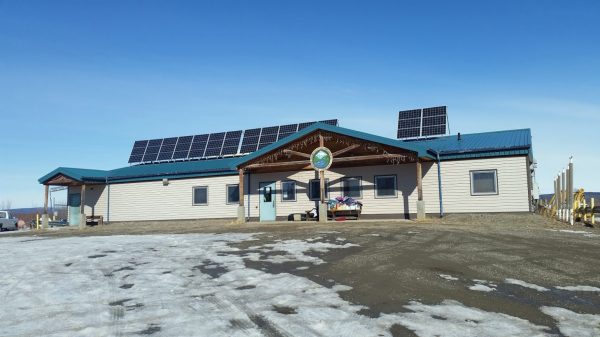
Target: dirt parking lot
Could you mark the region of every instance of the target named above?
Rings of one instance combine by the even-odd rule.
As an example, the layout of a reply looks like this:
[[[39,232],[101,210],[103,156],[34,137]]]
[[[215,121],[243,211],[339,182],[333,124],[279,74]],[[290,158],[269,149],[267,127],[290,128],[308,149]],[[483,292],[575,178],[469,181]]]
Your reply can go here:
[[[47,239],[69,239],[70,244],[76,244],[77,237],[124,235],[156,237],[185,233],[248,234],[252,239],[235,239],[227,243],[226,255],[240,257],[245,270],[259,271],[265,275],[292,275],[297,280],[309,280],[325,289],[335,289],[342,302],[354,307],[350,310],[372,330],[381,329],[374,335],[413,336],[493,336],[524,335],[600,336],[600,230],[578,226],[573,227],[534,215],[474,215],[469,216],[454,216],[422,222],[402,221],[336,222],[324,224],[308,223],[235,224],[224,221],[197,221],[130,223],[118,223],[82,230],[69,228],[39,232],[17,233],[0,236],[0,246],[3,238],[22,245],[27,236],[44,243],[57,242],[56,251],[60,250],[60,240],[52,241]],[[314,327],[310,332],[294,330],[292,317],[302,317],[302,308],[289,304],[276,306],[275,314],[256,314],[258,309],[242,310],[249,318],[244,335],[285,336],[307,336],[346,335],[343,330]],[[195,269],[208,278],[198,286],[227,277],[227,272],[238,268],[217,261],[222,251],[216,250],[215,256],[202,258],[208,263]],[[167,336],[174,332],[163,323],[162,329],[130,330],[132,336],[144,331]],[[78,328],[57,328],[52,333],[67,335]],[[35,335],[22,322],[19,336]],[[54,261],[61,264],[72,262],[74,254],[55,257],[62,260],[69,255],[69,261]],[[102,259],[89,259],[81,255],[82,261],[88,264]],[[0,335],[9,336],[13,330],[0,330]],[[127,253],[128,245],[119,245],[120,252]],[[98,301],[100,311],[108,299]],[[328,304],[332,308],[344,308],[339,304]],[[297,324],[306,326],[308,321],[299,320]],[[168,247],[161,247],[163,254],[170,251]],[[126,327],[118,333],[129,335]],[[96,330],[97,335],[104,335],[104,331]],[[97,268],[91,263],[84,268]],[[12,273],[4,268],[1,274]],[[20,254],[18,244],[14,254]],[[113,329],[105,335],[114,335]]]

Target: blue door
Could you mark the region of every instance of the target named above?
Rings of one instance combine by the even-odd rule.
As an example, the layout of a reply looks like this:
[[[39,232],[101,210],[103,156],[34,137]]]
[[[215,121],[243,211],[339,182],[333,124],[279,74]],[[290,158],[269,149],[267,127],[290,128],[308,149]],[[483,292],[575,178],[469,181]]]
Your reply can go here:
[[[69,216],[69,225],[78,225],[80,224],[81,214],[81,194],[79,193],[72,193],[74,194],[69,194],[68,198]]]
[[[276,221],[276,205],[275,201],[276,199],[275,186],[276,188],[275,182],[264,182],[259,184],[259,188],[260,208],[259,210],[260,214],[260,221]]]

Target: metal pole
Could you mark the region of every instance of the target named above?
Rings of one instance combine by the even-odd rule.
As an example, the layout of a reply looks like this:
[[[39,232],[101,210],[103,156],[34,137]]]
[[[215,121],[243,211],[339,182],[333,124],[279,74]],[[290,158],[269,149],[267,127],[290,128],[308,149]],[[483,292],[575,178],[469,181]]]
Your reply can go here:
[[[568,192],[568,198],[569,216],[570,224],[574,226],[573,209],[573,205],[574,197],[573,193],[574,187],[574,180],[573,182],[574,177],[573,168],[574,168],[573,161],[573,157],[571,156],[570,158],[568,171],[569,173],[568,179],[569,183],[568,189],[567,194]]]

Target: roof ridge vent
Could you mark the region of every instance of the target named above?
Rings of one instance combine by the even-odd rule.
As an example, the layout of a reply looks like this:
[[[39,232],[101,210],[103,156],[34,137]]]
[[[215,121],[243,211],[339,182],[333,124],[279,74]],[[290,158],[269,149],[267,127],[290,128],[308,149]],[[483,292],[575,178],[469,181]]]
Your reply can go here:
[[[457,135],[457,140],[460,141],[461,141],[461,134],[459,131]]]

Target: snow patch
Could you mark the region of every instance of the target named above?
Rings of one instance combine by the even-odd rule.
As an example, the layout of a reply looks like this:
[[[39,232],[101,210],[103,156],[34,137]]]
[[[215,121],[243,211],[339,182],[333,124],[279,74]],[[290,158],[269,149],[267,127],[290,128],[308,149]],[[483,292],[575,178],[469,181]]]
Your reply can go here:
[[[555,288],[562,290],[573,291],[595,292],[600,292],[600,288],[591,286],[579,285],[577,286],[556,286]]]
[[[511,284],[518,285],[527,288],[533,289],[541,292],[548,291],[549,291],[549,289],[538,285],[515,279],[509,278],[508,278],[504,280],[506,283]]]
[[[581,314],[562,308],[544,306],[540,308],[542,312],[552,317],[557,321],[557,325],[561,333],[569,337],[591,337],[600,336],[600,315],[585,314]]]
[[[446,280],[454,281],[459,280],[459,278],[446,274],[439,274],[438,276]]]
[[[324,242],[313,242],[322,238],[318,237],[317,238],[309,239],[305,241],[301,240],[286,240],[261,246],[261,248],[257,249],[263,252],[283,252],[283,255],[270,255],[265,258],[261,258],[259,253],[249,253],[244,256],[244,258],[254,261],[264,261],[279,264],[287,262],[307,262],[317,265],[325,263],[325,261],[317,257],[306,255],[305,253],[312,251],[313,252],[325,253],[330,251],[332,249],[342,249],[357,246],[357,244],[348,243],[341,245]]]
[[[469,289],[472,290],[477,291],[488,292],[495,291],[496,289],[485,285],[483,284],[475,284],[477,285],[470,286]]]
[[[488,312],[475,308],[465,306],[459,302],[451,300],[444,300],[440,305],[427,305],[414,301],[404,307],[414,312],[390,314],[383,314],[380,320],[387,325],[400,324],[415,332],[419,336],[471,337],[485,336],[490,337],[529,336],[546,336],[546,327],[535,325],[526,320],[500,313]]]
[[[548,229],[549,231],[566,233],[583,235],[585,237],[600,237],[600,234],[595,234],[587,231],[575,230],[560,230]]]

